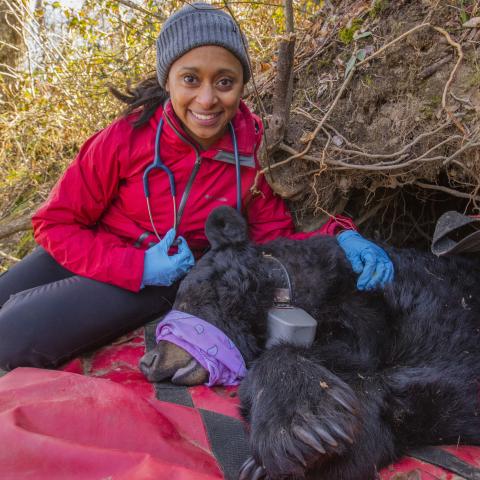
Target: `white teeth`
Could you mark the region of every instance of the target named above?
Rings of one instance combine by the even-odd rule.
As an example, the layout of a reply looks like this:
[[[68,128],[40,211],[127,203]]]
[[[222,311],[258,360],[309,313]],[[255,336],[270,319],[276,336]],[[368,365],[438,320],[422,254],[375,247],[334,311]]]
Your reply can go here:
[[[192,115],[196,118],[200,120],[209,120],[214,118],[219,114],[215,113],[207,115],[202,114],[191,111]]]

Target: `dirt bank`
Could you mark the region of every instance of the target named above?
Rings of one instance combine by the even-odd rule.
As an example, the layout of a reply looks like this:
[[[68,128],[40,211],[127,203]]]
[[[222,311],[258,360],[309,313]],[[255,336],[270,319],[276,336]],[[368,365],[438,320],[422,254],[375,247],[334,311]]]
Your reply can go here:
[[[315,228],[327,214],[343,212],[353,216],[367,234],[401,245],[427,246],[436,219],[444,211],[452,208],[473,212],[480,208],[480,59],[480,31],[475,20],[480,14],[479,2],[457,1],[350,1],[333,4],[297,34],[294,94],[291,117],[284,142],[270,163],[283,162],[296,153],[304,150],[313,138],[308,153],[271,170],[270,178],[278,192],[289,199],[298,221],[305,228]],[[271,77],[265,76],[259,83],[264,103],[269,104]],[[327,119],[316,135],[316,130],[327,114]],[[352,71],[353,57],[357,67]]]

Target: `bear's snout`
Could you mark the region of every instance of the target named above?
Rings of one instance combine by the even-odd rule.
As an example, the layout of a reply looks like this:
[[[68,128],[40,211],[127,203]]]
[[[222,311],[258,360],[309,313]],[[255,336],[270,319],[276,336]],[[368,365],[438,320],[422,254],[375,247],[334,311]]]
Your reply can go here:
[[[159,382],[170,378],[174,384],[191,386],[205,383],[208,379],[208,373],[189,353],[172,343],[165,341],[160,341],[154,348],[143,355],[138,366],[149,382]]]

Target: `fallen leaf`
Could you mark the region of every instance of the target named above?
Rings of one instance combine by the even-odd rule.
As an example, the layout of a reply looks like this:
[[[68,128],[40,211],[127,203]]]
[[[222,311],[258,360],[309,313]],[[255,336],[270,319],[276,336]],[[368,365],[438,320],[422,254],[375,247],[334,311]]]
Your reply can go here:
[[[480,26],[480,17],[474,17],[470,19],[462,25],[465,28],[479,28]]]
[[[372,36],[372,33],[369,31],[368,31],[361,33],[355,32],[353,36],[353,40],[357,40],[371,36]]]
[[[315,137],[316,136],[312,133],[314,132],[305,132],[301,137],[299,141],[303,144],[306,144],[313,140]]]
[[[357,60],[356,55],[353,55],[349,60],[347,63],[345,73],[345,79],[349,74],[350,72],[353,68]]]

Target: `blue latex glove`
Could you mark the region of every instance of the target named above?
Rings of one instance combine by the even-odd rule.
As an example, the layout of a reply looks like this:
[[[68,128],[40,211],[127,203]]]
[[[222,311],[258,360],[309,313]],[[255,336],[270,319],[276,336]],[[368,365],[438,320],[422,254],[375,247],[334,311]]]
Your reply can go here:
[[[386,252],[381,248],[375,244],[365,239],[357,232],[349,230],[337,234],[337,240],[350,262],[355,273],[361,274],[357,281],[357,286],[358,290],[372,290],[378,286],[383,287],[388,283],[392,281],[394,277],[394,268],[392,263]]]
[[[145,252],[144,269],[141,288],[148,285],[163,286],[170,286],[177,280],[185,275],[191,269],[195,262],[193,255],[186,241],[183,237],[178,237],[178,253],[172,255],[168,255],[168,251],[175,239],[176,231],[172,228],[166,234],[160,242],[150,248]]]

